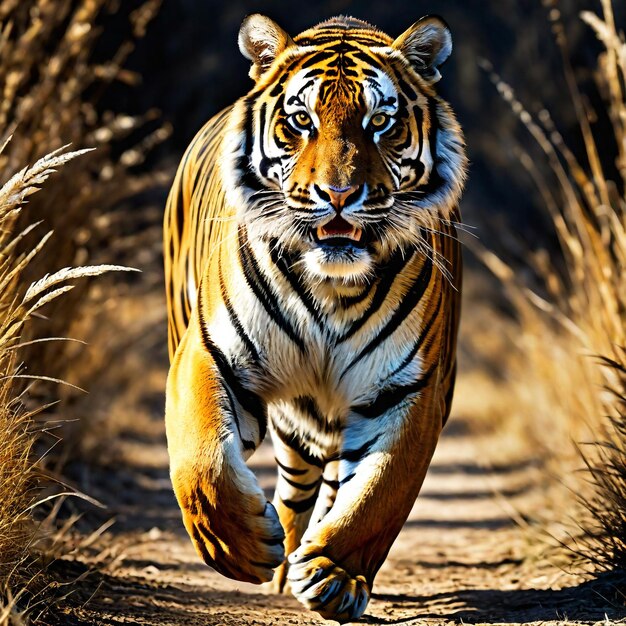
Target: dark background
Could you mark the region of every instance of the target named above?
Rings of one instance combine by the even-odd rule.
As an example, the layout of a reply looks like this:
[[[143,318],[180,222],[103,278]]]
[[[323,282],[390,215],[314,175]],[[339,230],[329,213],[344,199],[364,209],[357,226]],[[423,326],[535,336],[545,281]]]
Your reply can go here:
[[[249,90],[248,64],[237,48],[237,34],[241,21],[247,13],[264,12],[293,35],[333,15],[348,14],[368,21],[395,37],[423,15],[434,13],[443,17],[451,28],[454,46],[452,57],[443,69],[439,92],[452,104],[465,130],[471,164],[470,178],[462,209],[466,223],[478,226],[481,236],[490,247],[504,246],[509,253],[555,244],[532,180],[519,164],[518,147],[528,151],[540,170],[546,160],[479,64],[481,58],[489,61],[533,115],[546,107],[575,154],[584,154],[575,114],[564,77],[562,52],[555,40],[554,30],[562,27],[566,35],[565,55],[592,107],[603,111],[592,76],[600,46],[590,28],[579,19],[580,10],[601,11],[598,0],[437,0],[410,2],[399,0],[329,0],[312,4],[270,0],[262,1],[164,0],[159,13],[129,59],[126,66],[142,75],[140,87],[115,86],[107,95],[100,106],[137,115],[155,107],[174,130],[169,140],[154,152],[147,165],[174,167],[195,133],[213,115]],[[103,34],[97,52],[105,58],[128,36],[127,15],[142,3],[137,0],[122,3],[118,12],[103,19]],[[608,120],[600,114],[596,128],[601,143],[612,141]],[[507,241],[499,241],[505,221],[511,226]],[[616,8],[618,24],[624,24],[625,5]],[[614,163],[606,163],[609,176]]]

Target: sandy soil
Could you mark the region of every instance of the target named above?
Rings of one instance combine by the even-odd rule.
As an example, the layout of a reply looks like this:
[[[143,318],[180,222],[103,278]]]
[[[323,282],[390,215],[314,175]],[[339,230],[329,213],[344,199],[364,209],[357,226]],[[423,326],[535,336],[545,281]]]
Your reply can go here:
[[[494,468],[483,466],[484,448],[469,433],[462,418],[456,417],[445,431],[420,497],[378,577],[370,605],[360,623],[379,624],[542,623],[615,623],[625,612],[611,603],[611,587],[585,584],[542,559],[525,558],[544,549],[526,520],[539,513],[545,500],[541,468],[525,461]],[[117,469],[91,470],[81,478],[85,487],[109,507],[100,513],[102,522],[114,515],[116,523],[87,550],[93,556],[60,565],[70,581],[94,566],[98,570],[72,586],[60,615],[43,617],[41,623],[76,624],[225,625],[313,625],[326,623],[291,597],[270,594],[261,587],[233,582],[208,569],[197,557],[183,529],[169,481],[164,436],[156,399],[151,428],[127,429]],[[263,487],[270,492],[275,478],[271,449],[262,446],[252,460]]]

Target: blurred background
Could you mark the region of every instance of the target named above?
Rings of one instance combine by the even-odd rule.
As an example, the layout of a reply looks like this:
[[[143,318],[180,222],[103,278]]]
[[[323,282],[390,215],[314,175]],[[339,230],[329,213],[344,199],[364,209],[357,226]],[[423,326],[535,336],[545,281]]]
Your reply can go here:
[[[161,222],[166,196],[182,153],[204,122],[249,90],[248,63],[236,47],[241,20],[252,11],[265,13],[293,35],[336,14],[354,15],[396,37],[424,14],[440,14],[451,27],[455,51],[442,71],[439,93],[452,105],[465,132],[471,167],[462,205],[466,267],[458,388],[447,442],[456,437],[477,466],[496,469],[522,462],[532,469],[533,496],[508,500],[511,519],[534,538],[549,531],[553,546],[565,542],[578,560],[577,573],[613,570],[624,565],[625,492],[624,384],[626,120],[625,88],[626,46],[620,36],[626,24],[626,3],[607,0],[444,0],[427,2],[331,0],[297,5],[287,1],[133,0],[0,0],[0,136],[9,141],[0,155],[0,285],[0,361],[4,375],[0,395],[0,529],[0,594],[15,597],[16,563],[27,564],[29,575],[40,570],[41,557],[61,560],[114,511],[120,527],[179,524],[167,482],[167,459],[162,421],[167,368],[166,315],[162,281]],[[43,300],[35,313],[21,303],[29,283],[64,267],[114,263],[139,269],[142,273],[114,273],[74,283],[70,292],[47,298],[68,276],[61,275],[40,289]],[[70,149],[97,148],[70,160],[22,170],[69,143]],[[144,495],[157,510],[154,519],[139,521],[130,510]],[[157,501],[145,495],[146,476],[162,480]],[[25,376],[49,376],[89,391],[87,395],[69,385],[29,379]],[[49,230],[54,233],[32,260],[29,255]],[[49,337],[72,337],[87,343],[60,341],[29,343]],[[83,499],[94,498],[110,507],[103,513]],[[82,493],[83,501],[56,495],[69,490]],[[587,520],[573,531],[567,516]],[[537,563],[537,548],[520,551]],[[87,561],[87,547],[73,556]],[[19,602],[4,600],[9,613]],[[39,413],[39,406],[61,401]]]

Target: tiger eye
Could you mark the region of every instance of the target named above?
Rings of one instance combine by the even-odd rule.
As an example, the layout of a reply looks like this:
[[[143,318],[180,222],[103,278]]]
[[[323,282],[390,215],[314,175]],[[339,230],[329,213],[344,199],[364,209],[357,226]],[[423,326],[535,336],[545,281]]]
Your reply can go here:
[[[308,129],[312,124],[312,118],[306,113],[301,111],[294,114],[292,118],[296,126],[302,129]]]
[[[380,128],[387,124],[389,117],[384,114],[380,113],[375,115],[371,118],[370,123],[374,128]]]

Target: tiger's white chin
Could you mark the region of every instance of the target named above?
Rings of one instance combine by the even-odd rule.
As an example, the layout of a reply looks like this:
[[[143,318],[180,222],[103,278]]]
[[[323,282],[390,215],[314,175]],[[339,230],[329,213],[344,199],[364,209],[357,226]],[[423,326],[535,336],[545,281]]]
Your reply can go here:
[[[335,250],[322,247],[316,247],[306,252],[303,257],[307,272],[314,277],[320,279],[335,279],[344,283],[360,283],[365,281],[371,274],[374,267],[374,262],[370,253],[363,249]]]

